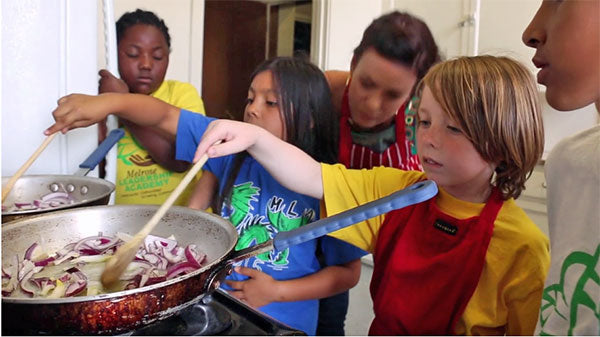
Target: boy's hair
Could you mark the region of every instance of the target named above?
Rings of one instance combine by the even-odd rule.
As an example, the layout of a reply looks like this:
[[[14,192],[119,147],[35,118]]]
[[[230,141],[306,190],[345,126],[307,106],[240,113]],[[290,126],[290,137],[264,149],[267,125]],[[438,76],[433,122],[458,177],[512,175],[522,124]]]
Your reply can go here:
[[[142,9],[137,9],[133,12],[127,12],[120,17],[116,24],[117,43],[119,43],[121,39],[127,30],[131,27],[135,25],[140,24],[150,25],[156,27],[163,35],[166,41],[169,51],[171,46],[170,43],[171,41],[167,26],[166,26],[165,22],[154,13],[150,11],[140,10]]]
[[[255,69],[250,78],[250,83],[259,74],[265,71],[271,71],[275,87],[279,94],[279,105],[286,137],[285,141],[296,146],[318,161],[332,164],[337,162],[338,141],[339,131],[338,116],[333,107],[331,100],[331,94],[328,83],[322,71],[304,57],[277,57],[266,60]],[[247,153],[243,151],[234,158],[231,171],[218,198],[213,206],[215,213],[220,214],[222,203],[230,204],[233,184]]]
[[[417,75],[417,79],[421,79],[432,65],[439,62],[441,58],[433,36],[428,27],[423,21],[407,13],[403,13],[396,11],[382,16],[374,20],[365,30],[360,44],[354,50],[353,63],[358,63],[363,53],[368,49],[372,47],[382,56],[389,60],[400,63],[410,68],[415,68]]]
[[[544,144],[544,136],[542,115],[536,83],[530,71],[519,62],[506,57],[478,56],[474,57],[461,57],[434,65],[418,85],[416,91],[419,97],[425,84],[430,89],[434,97],[452,121],[458,124],[484,160],[497,164],[495,177],[491,183],[499,188],[504,198],[517,198],[524,188],[524,184],[542,155]]]

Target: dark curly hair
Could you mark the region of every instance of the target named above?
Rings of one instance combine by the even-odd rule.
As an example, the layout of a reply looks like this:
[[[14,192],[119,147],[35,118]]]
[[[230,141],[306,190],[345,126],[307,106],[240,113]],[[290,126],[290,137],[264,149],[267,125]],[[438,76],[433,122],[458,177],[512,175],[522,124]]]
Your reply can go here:
[[[431,32],[426,24],[421,20],[407,13],[395,11],[394,12],[381,16],[373,21],[365,30],[360,44],[354,50],[353,62],[358,63],[363,53],[368,49],[372,47],[381,55],[389,60],[399,62],[407,67],[416,69],[418,79],[423,78],[431,66],[440,61],[441,59],[438,48]]]
[[[135,25],[140,24],[150,25],[155,27],[160,30],[164,37],[166,41],[169,50],[171,46],[171,40],[168,29],[164,21],[160,18],[154,13],[150,11],[140,10],[142,9],[137,9],[132,12],[127,12],[120,17],[116,24],[117,43],[119,43],[121,39],[127,30],[131,27]]]

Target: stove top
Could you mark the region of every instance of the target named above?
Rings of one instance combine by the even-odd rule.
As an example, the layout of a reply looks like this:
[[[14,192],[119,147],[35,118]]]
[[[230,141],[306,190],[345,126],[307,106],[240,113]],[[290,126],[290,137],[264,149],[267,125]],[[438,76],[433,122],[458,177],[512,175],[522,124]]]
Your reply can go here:
[[[218,289],[210,295],[205,297],[199,302],[166,319],[153,323],[131,332],[127,335],[247,335],[271,335],[290,336],[307,335],[303,332],[292,328],[250,307],[229,295],[225,291]]]
[[[149,335],[157,336],[174,335],[185,335],[189,336],[198,335],[267,335],[294,336],[307,335],[303,332],[292,328],[248,306],[222,290],[218,289],[198,302],[165,319],[157,321],[124,334],[126,336]],[[2,324],[2,335],[33,335],[48,334],[31,331],[26,327],[17,328],[13,326]]]

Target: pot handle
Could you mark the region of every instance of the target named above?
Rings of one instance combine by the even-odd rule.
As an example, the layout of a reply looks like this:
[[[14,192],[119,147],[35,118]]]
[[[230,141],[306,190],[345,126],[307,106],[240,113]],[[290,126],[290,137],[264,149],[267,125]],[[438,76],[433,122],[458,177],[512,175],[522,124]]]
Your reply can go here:
[[[112,147],[123,137],[125,133],[122,128],[118,128],[111,131],[102,143],[79,165],[79,169],[76,175],[84,176],[88,172],[93,169],[101,162]]]
[[[357,207],[326,218],[324,218],[291,231],[278,233],[273,239],[273,244],[276,249],[283,250],[291,246],[300,244],[304,242],[309,241],[335,231],[388,212],[428,200],[436,195],[438,191],[436,184],[430,180],[425,180],[414,184],[387,196],[367,203]]]

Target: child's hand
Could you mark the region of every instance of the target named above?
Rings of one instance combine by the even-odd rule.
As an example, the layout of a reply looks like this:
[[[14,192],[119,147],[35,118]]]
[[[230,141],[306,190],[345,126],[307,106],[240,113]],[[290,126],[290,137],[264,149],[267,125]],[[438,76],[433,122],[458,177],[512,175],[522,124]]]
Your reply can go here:
[[[58,99],[58,107],[52,113],[56,123],[47,129],[44,133],[48,135],[52,134],[58,131],[65,133],[71,129],[76,128],[85,127],[96,123],[104,119],[109,114],[110,110],[109,106],[111,102],[111,98],[106,96],[111,94],[92,96],[80,94],[72,94]]]
[[[113,92],[128,93],[129,91],[128,85],[122,80],[116,77],[106,69],[101,69],[98,73],[100,77],[98,85],[98,92],[100,93]]]
[[[266,132],[265,130],[257,126],[251,124],[229,120],[215,120],[209,124],[198,146],[193,162],[197,162],[203,154],[207,154],[209,158],[223,156],[240,152],[248,149],[256,143],[261,133]],[[221,139],[221,144],[214,144]]]
[[[245,302],[254,308],[258,308],[268,304],[276,300],[276,288],[278,281],[274,279],[269,275],[258,270],[244,267],[236,267],[235,271],[240,274],[248,276],[249,279],[242,281],[236,281],[226,280],[225,282],[235,290],[228,292],[233,296]]]

